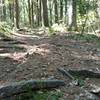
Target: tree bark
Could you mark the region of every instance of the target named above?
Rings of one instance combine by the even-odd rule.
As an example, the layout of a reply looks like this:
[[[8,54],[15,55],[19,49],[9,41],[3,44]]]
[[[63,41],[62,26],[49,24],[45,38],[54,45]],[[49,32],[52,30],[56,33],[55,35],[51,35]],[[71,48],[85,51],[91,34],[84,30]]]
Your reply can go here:
[[[32,24],[33,27],[34,25],[34,7],[33,2],[32,0],[31,10],[32,8],[31,12]]]
[[[32,22],[31,19],[31,2],[32,1],[28,0],[28,13],[29,21],[30,27]]]
[[[49,23],[48,14],[47,1],[48,0],[42,0],[43,12],[43,18],[44,26],[49,27]]]
[[[60,0],[60,20],[64,19],[63,18],[63,0]]]
[[[57,0],[54,0],[55,13],[55,23],[58,23],[58,7]]]
[[[50,18],[49,16],[50,20],[50,26],[52,26],[52,16],[53,18],[52,13],[52,9],[53,5],[52,7],[52,1],[50,0],[49,3],[49,10]],[[55,1],[56,0],[54,0],[54,1]]]
[[[68,24],[67,19],[67,0],[65,0],[65,20],[66,26]]]
[[[60,86],[64,86],[65,85],[64,81],[58,80],[37,80],[39,81],[35,80],[30,80],[28,81],[24,81],[16,83],[11,84],[7,86],[1,87],[0,90],[0,100],[3,100],[1,99],[9,97],[20,94],[21,93],[29,92],[33,90],[44,89],[55,88]]]
[[[15,9],[16,15],[15,13],[16,22],[16,26],[19,30],[19,4],[18,0],[15,0]]]
[[[70,26],[70,30],[76,31],[77,29],[77,4],[76,0],[73,0],[72,3],[72,22]]]
[[[5,0],[3,0],[3,21],[6,21],[6,11]]]

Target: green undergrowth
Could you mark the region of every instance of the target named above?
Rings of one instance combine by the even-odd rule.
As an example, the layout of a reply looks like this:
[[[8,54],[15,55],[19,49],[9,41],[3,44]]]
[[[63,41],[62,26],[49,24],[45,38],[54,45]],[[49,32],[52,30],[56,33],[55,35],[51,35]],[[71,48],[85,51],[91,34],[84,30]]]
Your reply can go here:
[[[1,38],[5,38],[9,37],[8,38],[12,36],[10,34],[12,29],[10,25],[9,25],[5,22],[0,22],[0,36]]]
[[[67,37],[68,39],[81,40],[88,42],[92,42],[97,44],[96,45],[100,47],[100,37],[97,36],[92,34],[74,34],[76,35],[71,35]]]
[[[40,91],[34,92],[30,91],[29,93],[20,95],[19,97],[18,95],[16,100],[57,100],[64,95],[63,94],[62,92],[50,91]]]

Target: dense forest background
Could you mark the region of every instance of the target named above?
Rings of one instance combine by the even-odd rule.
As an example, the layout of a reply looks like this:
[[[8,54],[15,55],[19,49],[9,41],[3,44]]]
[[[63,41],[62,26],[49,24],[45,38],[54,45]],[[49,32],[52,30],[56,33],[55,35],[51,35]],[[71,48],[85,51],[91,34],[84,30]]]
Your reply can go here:
[[[0,22],[6,22],[6,24],[8,24],[13,28],[19,28],[17,29],[24,27],[34,28],[39,27],[47,27],[52,28],[52,26],[58,27],[59,25],[66,28],[65,30],[77,31],[80,32],[81,30],[82,34],[84,31],[89,32],[95,32],[99,30],[100,28],[100,1],[98,0],[0,0]]]
[[[100,0],[0,0],[0,100],[100,100]],[[59,88],[59,86],[63,86]]]

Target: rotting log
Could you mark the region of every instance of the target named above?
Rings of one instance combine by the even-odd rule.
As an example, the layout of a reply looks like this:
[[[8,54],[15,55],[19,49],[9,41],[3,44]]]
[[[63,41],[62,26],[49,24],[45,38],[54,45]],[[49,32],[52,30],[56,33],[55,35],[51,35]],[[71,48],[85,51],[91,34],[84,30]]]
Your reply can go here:
[[[23,93],[28,92],[33,90],[44,89],[56,88],[60,86],[64,86],[65,85],[64,81],[60,80],[29,80],[27,81],[23,81],[15,83],[9,84],[11,85],[4,86],[0,88],[0,100],[4,98],[10,97],[16,95]]]
[[[66,70],[62,68],[59,68],[58,71],[59,71],[63,74],[68,76],[68,77],[72,79],[76,76],[87,78],[100,78],[100,72],[98,71],[86,70],[87,69],[82,70],[84,69],[80,70],[74,70],[76,69],[72,70],[74,69],[68,69]]]

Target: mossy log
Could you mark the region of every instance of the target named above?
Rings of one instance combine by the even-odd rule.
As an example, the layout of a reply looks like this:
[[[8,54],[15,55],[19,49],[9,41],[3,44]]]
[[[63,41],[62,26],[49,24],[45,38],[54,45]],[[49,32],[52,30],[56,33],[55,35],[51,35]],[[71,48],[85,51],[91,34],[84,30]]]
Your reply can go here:
[[[1,99],[9,97],[23,93],[28,92],[33,90],[44,89],[56,88],[60,86],[64,86],[65,85],[64,81],[60,80],[28,80],[30,81],[25,81],[9,84],[11,85],[4,86],[0,88],[0,100],[3,100]]]

